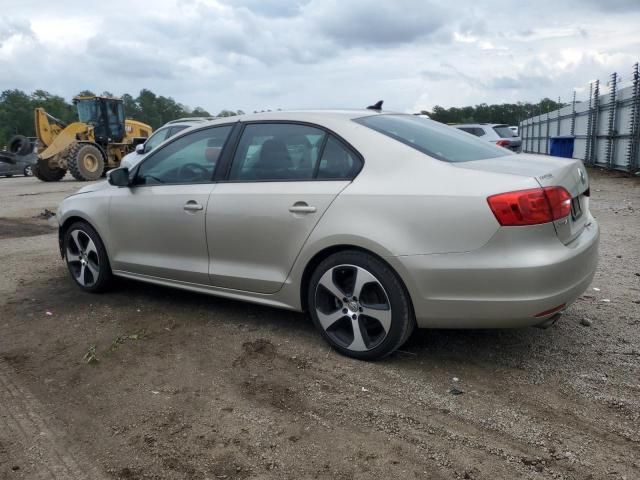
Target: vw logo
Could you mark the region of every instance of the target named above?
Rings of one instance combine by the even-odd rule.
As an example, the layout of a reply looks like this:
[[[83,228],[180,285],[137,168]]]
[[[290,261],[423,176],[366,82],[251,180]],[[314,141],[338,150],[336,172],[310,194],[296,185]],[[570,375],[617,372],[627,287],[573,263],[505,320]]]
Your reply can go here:
[[[578,168],[578,173],[580,180],[582,184],[586,184],[586,177],[584,172],[582,169]]]

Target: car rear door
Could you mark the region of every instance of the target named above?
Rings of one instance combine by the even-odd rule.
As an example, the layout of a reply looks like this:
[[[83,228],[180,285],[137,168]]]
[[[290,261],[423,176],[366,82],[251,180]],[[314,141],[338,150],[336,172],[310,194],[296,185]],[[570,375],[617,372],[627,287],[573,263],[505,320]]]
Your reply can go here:
[[[336,196],[346,187],[361,168],[362,160],[356,152],[332,134],[317,126],[282,122],[246,123],[239,139],[233,158],[229,158],[228,173],[212,193],[207,213],[206,229],[210,255],[209,273],[211,284],[218,287],[262,293],[274,293],[282,287],[304,243],[317,223]]]
[[[208,284],[208,252],[205,229],[205,217],[210,194],[214,187],[213,177],[221,148],[233,127],[228,125],[202,129],[186,134],[163,146],[148,155],[134,172],[134,185],[128,188],[120,188],[112,195],[109,212],[112,266],[114,270],[192,283]]]

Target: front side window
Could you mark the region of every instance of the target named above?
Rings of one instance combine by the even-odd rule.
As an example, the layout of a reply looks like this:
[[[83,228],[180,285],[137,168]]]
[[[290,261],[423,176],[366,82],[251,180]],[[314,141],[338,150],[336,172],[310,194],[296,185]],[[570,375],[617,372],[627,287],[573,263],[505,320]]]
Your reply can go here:
[[[380,114],[360,118],[353,120],[359,123],[439,160],[450,162],[461,162],[494,158],[514,154],[507,149],[493,145],[460,131],[456,128],[448,126],[432,120],[412,115],[394,114]]]
[[[100,119],[100,114],[99,103],[98,99],[83,99],[77,101],[77,106],[79,121],[83,123],[92,124],[97,124]]]
[[[189,127],[185,125],[179,125],[181,126],[176,126],[170,127],[168,135],[167,139],[173,136],[183,130]]]
[[[144,149],[144,153],[147,153],[151,151],[161,143],[167,138],[167,134],[169,130],[168,128],[164,128],[156,131],[149,138],[145,143]]]
[[[237,147],[232,163],[229,180],[236,181],[268,181],[313,179],[320,149],[323,144],[326,133],[321,129],[305,125],[274,123],[265,124],[250,124],[245,127]]]
[[[199,130],[183,136],[168,144],[144,160],[140,166],[135,179],[135,184],[146,185],[207,183],[211,181],[222,150],[233,126],[227,125]]]

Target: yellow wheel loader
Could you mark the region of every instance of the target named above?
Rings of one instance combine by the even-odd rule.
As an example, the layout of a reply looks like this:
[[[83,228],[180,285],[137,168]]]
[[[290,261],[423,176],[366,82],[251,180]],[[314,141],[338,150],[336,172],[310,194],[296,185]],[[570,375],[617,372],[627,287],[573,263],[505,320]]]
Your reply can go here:
[[[144,141],[152,132],[152,127],[143,123],[125,118],[124,105],[121,99],[95,96],[90,97],[75,97],[73,103],[77,106],[79,121],[67,125],[49,114],[42,108],[35,108],[35,129],[38,140],[38,159],[33,168],[34,175],[42,181],[60,181],[68,170],[78,181],[98,180],[107,170],[118,167],[122,158],[134,148],[136,144]]]

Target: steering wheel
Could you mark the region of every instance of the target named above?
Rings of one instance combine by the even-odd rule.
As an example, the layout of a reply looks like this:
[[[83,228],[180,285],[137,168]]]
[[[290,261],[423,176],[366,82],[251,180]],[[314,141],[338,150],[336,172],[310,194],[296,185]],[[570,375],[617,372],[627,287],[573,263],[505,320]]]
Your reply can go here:
[[[203,165],[196,163],[188,163],[181,166],[178,171],[178,177],[182,180],[189,180],[204,179],[210,174],[207,170]]]

